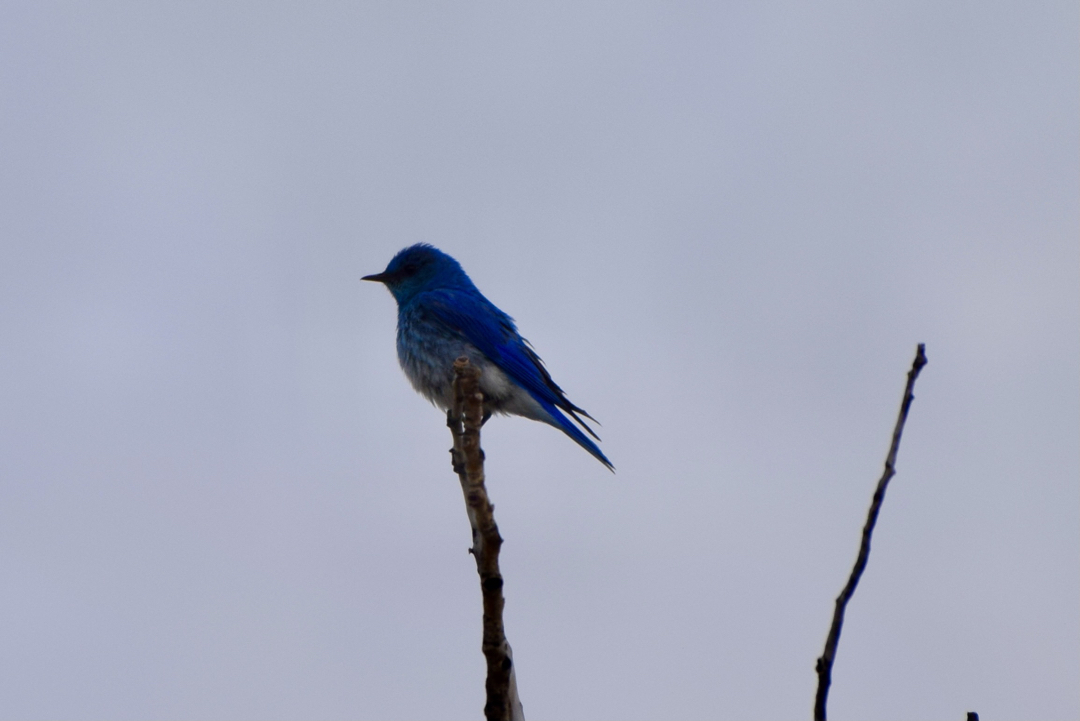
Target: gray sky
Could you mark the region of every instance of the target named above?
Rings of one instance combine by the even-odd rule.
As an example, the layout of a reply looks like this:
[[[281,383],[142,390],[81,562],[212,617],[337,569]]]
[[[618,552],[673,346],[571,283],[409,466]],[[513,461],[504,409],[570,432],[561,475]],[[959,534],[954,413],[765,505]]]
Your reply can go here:
[[[3,3],[0,12],[0,716],[7,718],[475,719],[483,704],[479,591],[443,416],[413,392],[396,365],[392,297],[358,277],[381,270],[399,247],[427,240],[458,258],[484,293],[516,318],[570,398],[597,417],[615,476],[553,428],[499,417],[485,427],[489,485],[504,538],[507,622],[527,714],[542,719],[808,718],[833,601],[848,574],[917,342],[929,353],[868,567],[843,629],[830,707],[833,719],[1064,718],[1080,716],[1080,203],[1077,4],[1062,2],[590,3]]]

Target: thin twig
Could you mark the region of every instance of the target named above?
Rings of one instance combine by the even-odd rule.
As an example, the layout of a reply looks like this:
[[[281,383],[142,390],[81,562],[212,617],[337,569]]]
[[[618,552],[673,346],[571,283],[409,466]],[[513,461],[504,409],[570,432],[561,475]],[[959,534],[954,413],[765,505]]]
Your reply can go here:
[[[480,370],[463,357],[454,362],[454,405],[448,414],[447,422],[454,439],[454,446],[451,450],[453,467],[459,477],[472,530],[472,546],[470,550],[476,561],[483,598],[483,627],[482,648],[487,664],[485,717],[489,721],[525,721],[517,691],[516,678],[511,649],[506,639],[503,621],[503,579],[499,570],[498,557],[502,541],[484,483],[483,454],[480,444],[480,428],[484,419],[483,396],[479,387]]]
[[[847,604],[851,599],[867,563],[871,542],[871,538],[889,481],[895,474],[895,464],[901,437],[913,396],[914,383],[921,370],[928,363],[925,353],[925,344],[919,344],[912,367],[908,374],[907,382],[891,445],[885,464],[884,472],[877,485],[863,531],[859,553],[848,582],[836,600],[834,614],[823,655],[817,659],[816,668],[818,683],[814,712],[814,721],[826,721],[826,708],[828,693],[831,682],[831,673]]]

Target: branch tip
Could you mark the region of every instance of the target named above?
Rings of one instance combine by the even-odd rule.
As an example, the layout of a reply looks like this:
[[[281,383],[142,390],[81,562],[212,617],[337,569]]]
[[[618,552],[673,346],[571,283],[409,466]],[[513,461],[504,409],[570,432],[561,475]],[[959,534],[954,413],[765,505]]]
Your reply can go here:
[[[815,669],[818,676],[818,686],[815,699],[814,716],[815,721],[826,721],[826,707],[829,688],[831,684],[831,672],[841,632],[846,606],[852,597],[867,563],[871,544],[871,538],[889,481],[895,474],[895,464],[901,437],[910,407],[914,398],[913,391],[914,384],[921,370],[928,362],[925,352],[925,343],[919,343],[912,367],[907,376],[907,382],[888,454],[886,458],[884,472],[877,484],[862,535],[858,556],[847,583],[835,601],[834,615],[822,656],[816,660]]]

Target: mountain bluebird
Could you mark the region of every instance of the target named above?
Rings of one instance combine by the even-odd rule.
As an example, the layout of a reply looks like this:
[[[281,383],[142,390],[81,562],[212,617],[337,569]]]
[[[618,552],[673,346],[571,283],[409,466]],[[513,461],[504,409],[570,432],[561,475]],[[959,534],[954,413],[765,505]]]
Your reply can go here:
[[[484,421],[493,413],[512,414],[547,423],[564,432],[612,471],[613,466],[595,443],[559,410],[568,414],[596,440],[600,439],[580,417],[594,418],[567,399],[529,343],[518,332],[513,319],[482,295],[456,260],[428,244],[418,244],[405,248],[395,255],[384,272],[362,278],[384,283],[398,303],[397,351],[400,364],[414,388],[441,409],[449,409],[453,402],[453,362],[462,355],[481,369],[480,386],[484,396]]]

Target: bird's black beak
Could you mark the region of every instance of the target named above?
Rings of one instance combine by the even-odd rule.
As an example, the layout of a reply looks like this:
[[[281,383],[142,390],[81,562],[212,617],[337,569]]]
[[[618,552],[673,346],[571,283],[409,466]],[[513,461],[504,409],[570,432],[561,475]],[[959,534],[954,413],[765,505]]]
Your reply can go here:
[[[362,277],[361,280],[379,282],[385,283],[387,279],[387,275],[384,271],[384,273],[370,275]]]

